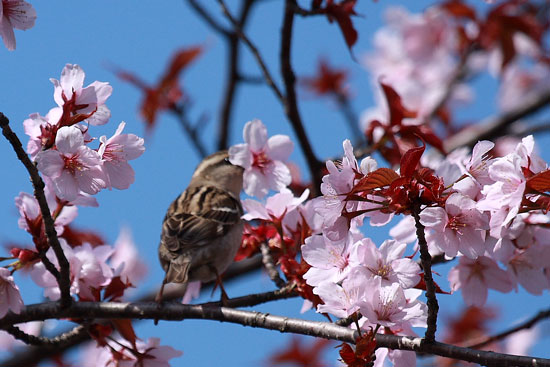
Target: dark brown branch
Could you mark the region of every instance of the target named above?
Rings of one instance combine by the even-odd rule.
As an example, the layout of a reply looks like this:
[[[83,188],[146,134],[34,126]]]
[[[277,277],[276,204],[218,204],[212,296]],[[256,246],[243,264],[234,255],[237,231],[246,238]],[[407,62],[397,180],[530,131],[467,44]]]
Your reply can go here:
[[[550,106],[550,90],[540,94],[528,97],[522,105],[516,109],[497,116],[488,117],[477,124],[469,127],[457,133],[445,141],[445,150],[450,151],[463,146],[467,146],[471,147],[480,140],[492,140],[503,135],[509,126],[520,119],[536,112],[542,108]]]
[[[335,93],[335,95],[337,102],[346,122],[347,122],[351,135],[355,137],[353,140],[355,148],[365,144],[366,142],[365,134],[359,129],[359,120],[356,114],[351,105],[348,97],[344,93],[340,92],[341,93]]]
[[[281,278],[279,273],[276,267],[273,259],[271,255],[269,246],[265,242],[260,245],[262,256],[262,261],[265,268],[270,278],[275,284],[279,288],[283,288],[287,283]]]
[[[429,343],[433,343],[435,340],[435,335],[437,327],[437,316],[439,308],[436,296],[436,288],[433,280],[431,268],[431,256],[429,253],[425,235],[424,226],[421,224],[419,215],[420,209],[419,205],[412,210],[412,214],[415,220],[416,232],[420,250],[420,257],[422,266],[424,273],[424,278],[426,285],[426,294],[428,310],[427,323],[427,329],[425,335],[425,340]]]
[[[257,48],[244,33],[235,19],[231,14],[225,4],[223,0],[217,0],[217,1],[221,7],[223,12],[228,19],[234,27],[234,31],[250,50],[253,56],[256,60],[268,85],[272,90],[275,94],[278,100],[283,104],[285,103],[285,99],[279,88],[276,84],[264,61]]]
[[[58,273],[56,267],[44,256],[40,256],[47,270],[51,272],[58,282],[61,293],[61,303],[62,307],[66,307],[70,305],[72,299],[70,295],[70,270],[69,263],[61,247],[54,224],[52,216],[46,200],[44,191],[45,185],[39,174],[37,169],[26,153],[17,135],[11,130],[8,119],[4,114],[0,112],[0,126],[3,134],[12,146],[19,160],[22,162],[29,173],[34,189],[34,195],[39,204],[49,245],[53,250],[58,261],[60,269]]]
[[[296,79],[291,62],[291,51],[292,39],[296,2],[292,0],[286,0],[285,3],[283,22],[281,30],[281,49],[280,53],[281,67],[281,73],[284,83],[286,95],[284,106],[285,112],[293,128],[301,147],[307,162],[311,177],[312,183],[312,193],[313,197],[318,196],[322,177],[322,165],[317,158],[315,154],[305,131],[301,117],[298,109],[296,92],[295,87]]]
[[[4,329],[16,323],[56,318],[124,319],[158,319],[176,321],[188,319],[203,319],[234,323],[246,326],[319,337],[351,343],[355,343],[357,333],[351,329],[326,322],[318,322],[273,315],[258,312],[230,309],[232,308],[197,305],[167,304],[160,306],[153,302],[142,303],[86,302],[76,302],[64,309],[57,303],[50,302],[25,307],[19,315],[9,313],[4,319],[0,320],[0,328]],[[505,354],[475,350],[437,342],[427,343],[421,338],[378,334],[376,338],[377,346],[432,354],[450,358],[462,360],[488,366],[525,366],[550,367],[550,359],[516,356]]]
[[[191,122],[189,121],[187,117],[185,108],[183,104],[178,105],[173,105],[170,110],[178,120],[189,140],[192,144],[201,159],[208,155],[207,149],[204,146],[197,133],[196,128],[192,126]]]
[[[61,334],[53,338],[49,338],[40,336],[36,336],[25,333],[16,326],[11,326],[6,328],[5,331],[12,335],[17,339],[22,341],[27,344],[31,345],[44,346],[54,346],[62,348],[72,344],[73,339],[80,339],[82,336],[82,334],[87,335],[86,327],[79,325],[69,331]]]
[[[211,28],[220,34],[225,37],[231,37],[231,32],[222,26],[214,19],[212,15],[207,12],[199,3],[197,0],[187,0],[188,4]]]
[[[239,36],[236,31],[230,34],[227,38],[228,44],[228,67],[226,81],[226,85],[220,113],[217,143],[218,150],[222,150],[227,148],[229,139],[230,125],[232,113],[234,109],[236,91],[239,84],[243,80],[240,76],[239,68],[240,52],[240,47]],[[238,30],[244,30],[251,8],[255,0],[245,0],[240,10],[237,25]]]
[[[545,319],[550,318],[550,309],[549,309],[538,312],[539,313],[530,319],[514,327],[502,332],[492,336],[488,337],[481,341],[475,343],[467,347],[469,348],[478,349],[484,347],[484,346],[503,339],[514,333],[515,333],[521,330],[528,329],[532,327],[537,323]]]

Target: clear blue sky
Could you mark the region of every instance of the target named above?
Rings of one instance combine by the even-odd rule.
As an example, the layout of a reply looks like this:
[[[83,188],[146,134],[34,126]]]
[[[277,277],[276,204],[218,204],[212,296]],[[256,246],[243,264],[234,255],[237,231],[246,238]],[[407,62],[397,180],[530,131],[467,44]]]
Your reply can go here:
[[[121,120],[127,121],[126,131],[145,136],[144,127],[136,112],[141,95],[135,88],[118,80],[105,66],[113,64],[134,72],[148,82],[155,82],[170,56],[178,48],[197,44],[206,45],[206,51],[185,73],[182,85],[194,103],[191,113],[194,120],[204,112],[211,118],[201,137],[212,152],[220,100],[225,78],[225,43],[196,17],[185,1],[115,1],[71,2],[53,1],[31,1],[38,15],[35,27],[25,32],[16,31],[17,51],[11,52],[0,46],[0,110],[10,118],[12,127],[26,144],[22,123],[30,113],[37,112],[43,115],[55,105],[50,78],[58,78],[65,63],[79,63],[87,74],[85,85],[96,80],[110,82],[114,90],[107,103],[112,113],[110,124],[92,130],[93,136],[112,135]],[[151,272],[135,293],[144,293],[158,286],[163,276],[156,254],[161,222],[168,205],[186,186],[199,159],[172,116],[162,114],[157,127],[147,141],[145,154],[131,164],[136,172],[136,182],[126,191],[103,191],[97,196],[100,208],[81,208],[75,226],[99,231],[113,244],[122,225],[130,226],[137,245]],[[223,358],[226,366],[255,366],[274,350],[283,346],[289,337],[280,333],[208,321],[189,321],[179,323],[162,322],[156,327],[149,321],[135,323],[138,336],[144,339],[159,336],[162,342],[183,351],[185,355],[173,361],[173,365],[214,366]],[[371,83],[366,70],[351,60],[338,27],[321,17],[296,20],[293,56],[295,70],[298,75],[313,75],[319,56],[324,56],[335,66],[350,67],[350,86],[354,95],[353,106],[358,113],[372,105]],[[18,214],[13,201],[20,191],[32,192],[27,173],[4,139],[0,139],[3,178],[0,182],[0,244],[9,242],[32,243],[28,234],[17,227]],[[342,140],[349,136],[347,128],[333,104],[311,98],[301,92],[301,109],[307,130],[319,157],[340,156]],[[247,86],[238,93],[231,144],[242,142],[242,126],[254,117],[263,120],[270,134],[294,135],[271,91],[266,86]],[[280,1],[264,1],[255,7],[247,32],[259,47],[272,72],[278,74],[279,31],[282,15]],[[400,2],[389,1],[361,1],[356,10],[363,16],[353,19],[360,36],[353,52],[359,57],[371,48],[371,35],[381,25],[383,11],[389,6],[405,3],[411,10],[420,11],[431,1]],[[502,319],[498,331],[513,320],[531,315],[546,306],[542,297],[533,297],[520,290],[519,295],[490,293],[489,304],[500,306]],[[466,111],[459,112],[462,117],[484,117],[497,112],[494,101],[495,83],[486,78],[476,84],[480,94],[489,98],[480,98]],[[274,287],[265,275],[258,272],[227,288],[230,296],[270,290]],[[301,300],[290,300],[263,306],[256,309],[279,315],[298,317]],[[441,296],[443,319],[461,306],[461,295]],[[21,286],[25,304],[39,302],[41,297],[31,282],[21,281]],[[244,68],[250,76],[260,74],[249,53],[244,50]],[[367,233],[380,243],[389,228]],[[300,149],[296,148],[290,159],[304,167]],[[536,356],[550,357],[550,351],[542,347],[543,341],[535,351]],[[211,12],[220,18],[218,6],[210,6]],[[312,311],[303,317],[318,318]],[[448,289],[447,280],[441,279],[440,284]],[[544,158],[550,161],[550,150]],[[211,299],[204,295],[201,301]]]

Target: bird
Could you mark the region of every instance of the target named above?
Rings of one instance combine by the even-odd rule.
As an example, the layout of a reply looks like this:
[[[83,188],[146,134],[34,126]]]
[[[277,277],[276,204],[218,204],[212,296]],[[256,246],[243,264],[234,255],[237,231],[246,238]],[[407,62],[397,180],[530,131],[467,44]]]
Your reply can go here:
[[[165,284],[174,282],[183,284],[185,289],[190,281],[208,282],[217,279],[222,292],[222,301],[228,297],[221,283],[220,276],[231,264],[242,242],[243,222],[241,218],[243,211],[240,199],[240,192],[243,186],[243,168],[230,163],[228,151],[220,151],[205,158],[195,170],[188,187],[171,203],[163,220],[158,253],[160,263],[166,274],[156,299],[159,305],[162,301],[162,295]]]

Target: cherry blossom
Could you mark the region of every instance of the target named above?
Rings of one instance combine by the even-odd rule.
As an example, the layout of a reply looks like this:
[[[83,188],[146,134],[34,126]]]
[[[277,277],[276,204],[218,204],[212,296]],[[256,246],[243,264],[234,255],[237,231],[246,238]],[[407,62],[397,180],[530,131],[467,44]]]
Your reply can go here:
[[[281,192],[269,197],[264,204],[252,199],[246,199],[242,201],[243,209],[247,212],[242,217],[243,219],[248,221],[256,219],[271,221],[277,226],[282,226],[283,231],[288,233],[290,229],[285,225],[288,224],[292,227],[296,226],[295,220],[297,220],[296,216],[293,217],[289,223],[286,219],[287,215],[293,214],[298,207],[300,205],[309,197],[309,189],[305,190],[300,197],[296,197],[287,188]]]
[[[381,286],[388,286],[394,283],[398,284],[404,288],[410,288],[415,286],[420,280],[420,268],[418,264],[411,259],[403,257],[406,249],[406,244],[391,240],[385,240],[379,248],[368,238],[364,238],[353,247],[353,259],[359,262],[360,266],[358,269],[364,278],[381,278]]]
[[[104,136],[100,137],[101,144],[98,151],[102,161],[102,168],[107,180],[107,186],[119,189],[127,189],[134,181],[134,171],[127,161],[138,158],[145,150],[143,139],[133,134],[121,134],[125,126],[126,122],[121,122],[118,127],[114,135],[108,139]]]
[[[77,207],[73,205],[65,205],[58,211],[58,203],[50,181],[45,179],[46,185],[44,191],[48,206],[50,209],[52,215],[53,213],[55,227],[58,235],[63,233],[64,226],[72,222],[76,217],[78,213]],[[41,219],[41,211],[37,200],[34,196],[27,193],[21,192],[15,199],[15,203],[19,211],[20,215],[18,222],[19,227],[27,231],[30,231],[29,223],[36,221],[40,217]]]
[[[290,169],[283,163],[287,160],[293,149],[293,144],[289,137],[285,135],[274,135],[268,139],[266,126],[259,120],[248,121],[243,131],[244,144],[239,144],[232,146],[229,150],[230,162],[245,169],[243,176],[244,190],[248,195],[262,198],[271,190],[280,191],[290,184],[291,180]]]
[[[0,3],[0,34],[7,49],[11,51],[15,50],[16,44],[15,35],[13,29],[27,30],[33,27],[36,19],[36,12],[30,3],[22,0],[2,0]]]
[[[23,123],[25,132],[30,138],[27,144],[27,153],[34,159],[41,150],[50,148],[55,142],[56,126],[62,115],[62,109],[58,107],[51,109],[45,117],[35,113],[31,114]]]
[[[431,230],[428,240],[441,249],[447,256],[452,257],[456,256],[458,252],[473,259],[485,253],[485,234],[483,230],[487,228],[488,220],[476,207],[476,202],[466,196],[459,193],[454,193],[448,197],[445,203],[445,208],[437,207],[432,207],[424,209],[420,214],[421,222],[426,228]]]
[[[127,353],[130,358],[119,361],[117,367],[133,367],[137,366],[142,367],[170,367],[169,360],[180,356],[184,353],[169,346],[160,346],[160,338],[149,338],[146,343],[139,340],[136,343],[139,354]]]
[[[2,318],[10,311],[18,314],[21,310],[24,305],[18,287],[15,283],[10,271],[6,268],[0,267],[0,318]]]
[[[531,65],[527,68],[523,68],[516,63],[507,66],[503,73],[498,94],[498,102],[501,110],[506,111],[514,110],[523,105],[531,96],[535,96],[541,94],[546,91],[550,91],[550,67],[542,63]]]
[[[448,277],[452,291],[454,292],[461,288],[464,301],[468,306],[483,306],[486,302],[489,288],[505,293],[509,292],[515,287],[507,272],[501,269],[494,260],[485,256],[481,256],[474,260],[464,257],[460,257],[459,264],[452,268],[448,273]]]
[[[423,316],[426,312],[420,303],[408,303],[402,287],[397,283],[393,283],[388,286],[381,286],[381,278],[372,278],[369,282],[369,291],[365,300],[361,303],[360,308],[361,314],[367,318],[370,323],[388,327],[399,327],[407,324],[409,320]]]
[[[339,317],[346,317],[359,310],[359,304],[366,296],[367,290],[371,290],[372,283],[359,278],[346,278],[341,285],[328,281],[322,283],[318,286],[314,288],[313,292],[318,295],[322,299],[324,303],[317,306],[317,311],[321,313],[329,313]]]
[[[302,256],[307,263],[312,266],[303,276],[308,285],[316,286],[324,282],[330,282],[337,283],[344,279],[351,269],[350,258],[354,238],[350,235],[345,240],[336,242],[329,240],[325,235],[314,235],[307,238],[302,246]]]
[[[55,139],[57,150],[48,150],[40,152],[36,158],[38,169],[45,175],[52,179],[56,193],[62,199],[69,201],[75,200],[81,192],[89,194],[95,194],[106,186],[105,176],[101,167],[101,159],[99,154],[85,145],[82,133],[76,126],[63,127],[58,130],[56,140]]]
[[[110,263],[114,271],[114,276],[120,276],[123,282],[128,282],[135,286],[138,282],[144,278],[147,272],[147,267],[144,262],[140,259],[139,253],[134,243],[130,229],[123,226],[114,244],[114,250],[110,259]]]
[[[98,288],[109,283],[113,275],[112,269],[106,264],[106,260],[111,256],[113,249],[109,246],[104,245],[93,248],[88,244],[71,248],[62,237],[60,239],[61,245],[64,252],[70,265],[70,272],[72,281],[70,289],[71,295],[78,295],[81,299],[90,300],[95,299],[91,291],[92,288]],[[36,284],[44,288],[44,296],[52,300],[57,300],[60,296],[60,291],[57,282],[51,273],[45,269],[44,265],[41,262],[34,265],[31,271],[31,277]],[[45,253],[49,260],[58,268],[57,259],[51,248]]]
[[[63,111],[66,113],[86,115],[86,121],[92,125],[102,125],[108,122],[110,115],[110,110],[106,107],[105,102],[112,92],[112,88],[108,83],[96,81],[83,88],[85,74],[81,67],[75,64],[66,64],[62,71],[60,80],[51,78],[50,80],[54,85],[54,99],[59,107],[63,107]]]

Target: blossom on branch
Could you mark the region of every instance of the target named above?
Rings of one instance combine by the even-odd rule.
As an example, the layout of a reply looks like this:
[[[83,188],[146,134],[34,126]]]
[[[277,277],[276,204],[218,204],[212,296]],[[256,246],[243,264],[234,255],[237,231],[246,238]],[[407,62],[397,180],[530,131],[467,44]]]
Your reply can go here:
[[[3,318],[7,313],[9,311],[16,313],[19,313],[24,305],[18,287],[15,283],[12,276],[10,271],[6,268],[0,267],[0,318]]]
[[[134,181],[134,171],[127,161],[138,158],[145,150],[143,139],[133,134],[121,134],[125,126],[126,122],[121,122],[114,135],[108,139],[104,136],[100,137],[101,144],[99,148],[98,152],[101,157],[102,165],[102,169],[105,174],[108,188],[113,187],[119,189],[127,189]]]
[[[235,145],[229,148],[229,159],[232,164],[240,166],[244,168],[243,180],[244,190],[248,195],[262,198],[271,190],[280,191],[287,187],[291,182],[291,177],[289,169],[284,162],[288,159],[293,149],[293,144],[289,137],[285,135],[274,135],[268,139],[266,126],[259,120],[251,120],[245,126],[243,132],[243,136],[245,143]]]
[[[15,50],[16,46],[16,42],[13,29],[27,30],[33,27],[36,19],[36,12],[32,5],[22,0],[0,0],[0,34],[7,49],[11,51]]]
[[[62,199],[69,201],[75,200],[81,192],[94,195],[106,186],[106,178],[101,166],[101,157],[97,152],[91,149],[84,144],[84,138],[81,130],[74,126],[69,127],[61,127],[57,133],[55,143],[57,150],[48,150],[40,152],[36,158],[38,169],[45,175],[52,179],[56,193]]]

